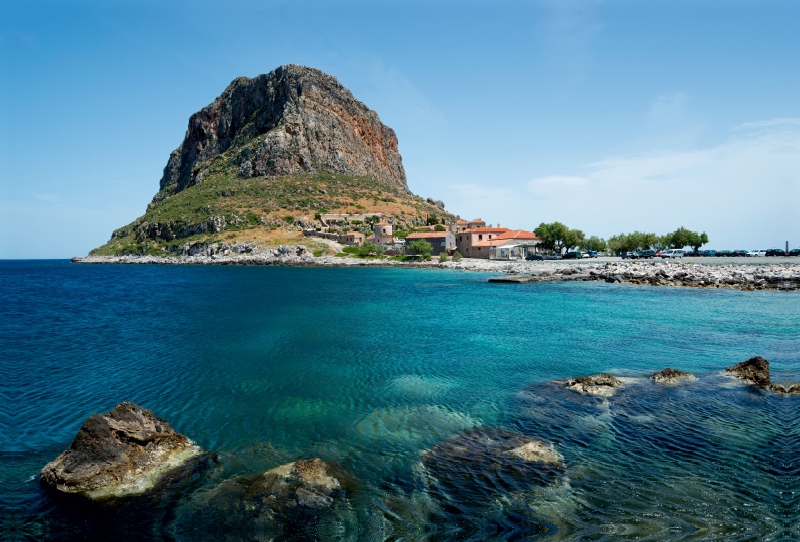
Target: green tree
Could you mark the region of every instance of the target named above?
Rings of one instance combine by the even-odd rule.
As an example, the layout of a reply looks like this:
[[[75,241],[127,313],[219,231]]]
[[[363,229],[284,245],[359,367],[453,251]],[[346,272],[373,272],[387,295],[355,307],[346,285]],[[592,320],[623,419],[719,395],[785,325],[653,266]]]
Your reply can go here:
[[[383,247],[369,242],[364,242],[359,248],[358,252],[360,256],[364,257],[372,255],[381,255],[384,251]]]
[[[447,229],[444,225],[438,224],[434,226],[434,230],[437,231],[446,231]]]
[[[462,254],[461,256],[460,252],[456,251],[453,255],[453,261],[459,262],[462,258]]]
[[[680,249],[690,245],[694,250],[698,250],[700,246],[708,243],[708,238],[705,232],[698,234],[697,232],[689,230],[684,227],[680,227],[668,235],[669,243],[670,247]]]
[[[565,248],[569,249],[580,245],[584,239],[584,234],[581,230],[571,229],[562,223],[556,221],[552,223],[542,223],[533,231],[542,241],[542,247],[549,250],[560,252]]]
[[[583,250],[588,251],[602,252],[606,250],[607,244],[605,240],[596,236],[592,236],[584,241],[582,245]]]
[[[449,261],[449,258],[446,252],[442,252],[441,254],[440,252],[439,261],[441,262],[445,262]]]
[[[432,245],[427,241],[423,239],[419,239],[414,241],[408,245],[408,249],[412,254],[416,254],[426,259],[430,257],[432,250]]]

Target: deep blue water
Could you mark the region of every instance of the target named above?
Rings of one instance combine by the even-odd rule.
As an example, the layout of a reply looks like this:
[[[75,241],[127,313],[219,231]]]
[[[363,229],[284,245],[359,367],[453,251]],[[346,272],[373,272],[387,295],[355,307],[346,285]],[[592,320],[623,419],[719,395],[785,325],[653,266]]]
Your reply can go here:
[[[194,531],[185,519],[198,494],[231,477],[252,475],[286,462],[314,457],[336,464],[352,480],[346,507],[285,539],[385,540],[516,539],[800,539],[800,423],[795,419],[800,400],[751,389],[718,374],[720,370],[758,354],[771,361],[774,379],[800,381],[800,295],[796,292],[748,292],[585,283],[489,284],[485,274],[433,270],[75,265],[65,261],[0,262],[0,519],[6,539],[198,539],[212,531]],[[163,496],[161,503],[126,502],[86,511],[39,488],[38,470],[67,447],[89,413],[110,411],[120,401],[133,401],[151,410],[215,455],[218,461],[190,485]],[[514,431],[552,441],[565,458],[566,470],[558,483],[493,485],[492,466],[478,465],[447,490],[420,483],[421,452],[471,429]],[[644,380],[608,400],[578,396],[549,381],[603,371],[640,378],[669,366],[697,374],[701,379],[685,386],[657,387]],[[247,538],[234,529],[229,539]]]

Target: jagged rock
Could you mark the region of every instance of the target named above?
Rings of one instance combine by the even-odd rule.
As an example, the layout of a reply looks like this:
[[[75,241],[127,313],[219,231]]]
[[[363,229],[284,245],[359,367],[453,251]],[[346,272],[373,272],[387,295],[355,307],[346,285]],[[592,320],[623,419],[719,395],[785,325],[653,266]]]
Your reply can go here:
[[[329,474],[327,465],[317,458],[316,458],[282,465],[266,472],[254,485],[260,492],[265,492],[277,498],[297,505],[318,508],[328,506],[332,503],[334,493],[342,489],[339,480]]]
[[[151,411],[129,402],[123,402],[107,414],[92,414],[84,423],[69,448],[42,469],[40,476],[43,483],[62,492],[83,494],[91,498],[141,493],[153,487],[164,474],[200,454],[201,450],[185,436],[175,432],[168,422],[155,416]]]
[[[734,366],[727,368],[726,372],[732,373],[733,375],[746,381],[751,384],[759,386],[769,386],[770,382],[770,370],[769,361],[760,356],[756,356]]]
[[[168,188],[176,192],[201,181],[204,170],[202,164],[212,157],[226,151],[239,141],[258,141],[254,146],[249,145],[238,152],[239,175],[243,177],[325,172],[368,176],[389,181],[407,192],[406,179],[395,131],[382,124],[377,114],[355,98],[337,79],[319,70],[296,65],[286,65],[254,78],[240,77],[234,80],[216,100],[191,117],[184,141],[171,155],[160,182],[161,190]]]
[[[651,380],[662,383],[672,383],[684,379],[691,379],[695,378],[693,374],[682,372],[671,368],[667,368],[659,372],[655,373],[651,376]]]
[[[614,394],[616,388],[620,387],[622,383],[620,380],[608,374],[598,374],[589,376],[576,378],[567,380],[567,387],[572,390],[583,394],[603,396],[610,396]]]
[[[770,390],[776,393],[783,394],[792,394],[800,392],[800,384],[794,384],[787,386],[780,384],[771,384],[769,387]]]

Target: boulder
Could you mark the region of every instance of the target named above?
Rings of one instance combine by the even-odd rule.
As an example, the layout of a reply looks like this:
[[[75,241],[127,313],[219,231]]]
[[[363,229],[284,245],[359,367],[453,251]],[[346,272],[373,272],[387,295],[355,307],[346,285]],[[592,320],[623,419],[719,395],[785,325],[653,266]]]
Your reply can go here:
[[[63,492],[81,494],[91,498],[97,498],[142,493],[150,489],[168,472],[183,465],[188,460],[200,454],[201,449],[183,435],[175,432],[168,422],[155,416],[151,411],[130,402],[124,402],[108,413],[90,415],[78,432],[70,447],[42,469],[40,476],[42,483]]]
[[[651,378],[654,382],[663,383],[673,383],[685,379],[695,379],[694,375],[676,370],[671,368],[667,368],[659,372],[653,374]]]
[[[608,374],[597,374],[592,376],[579,377],[567,380],[567,387],[572,390],[586,395],[609,396],[613,395],[616,389],[623,384],[620,380]]]
[[[726,371],[738,378],[742,379],[751,384],[759,386],[770,386],[770,372],[769,361],[760,356],[756,356],[726,369]]]
[[[337,539],[328,532],[331,525],[337,525],[343,515],[347,514],[348,505],[339,475],[333,472],[333,468],[319,459],[310,459],[282,465],[256,476],[238,477],[226,480],[209,490],[196,492],[183,502],[176,511],[176,528],[187,535],[186,540],[200,541],[235,540],[320,540]]]

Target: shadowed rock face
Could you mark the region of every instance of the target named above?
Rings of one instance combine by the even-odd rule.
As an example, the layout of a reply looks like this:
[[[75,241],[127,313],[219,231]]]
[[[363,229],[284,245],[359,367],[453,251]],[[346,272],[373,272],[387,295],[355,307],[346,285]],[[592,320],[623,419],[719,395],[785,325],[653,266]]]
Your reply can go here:
[[[191,117],[184,141],[171,155],[160,183],[161,190],[172,188],[173,193],[202,181],[204,173],[202,163],[216,155],[232,148],[237,151],[235,159],[240,177],[267,176],[325,172],[372,177],[389,181],[407,191],[406,179],[395,131],[381,123],[377,114],[359,101],[333,77],[319,70],[295,65],[288,65],[254,78],[240,77],[234,80],[216,100]]]
[[[621,386],[622,382],[618,379],[608,374],[599,374],[583,377],[579,377],[572,379],[568,379],[566,386],[573,390],[583,394],[592,395],[609,396],[614,394],[614,389]]]
[[[129,402],[123,402],[107,414],[92,414],[84,423],[69,448],[42,469],[40,476],[43,483],[62,492],[84,494],[91,498],[140,493],[152,488],[162,475],[200,453],[200,449],[185,436],[175,432],[165,420],[155,417],[151,411]]]
[[[667,368],[659,372],[653,374],[651,378],[654,382],[665,383],[672,383],[684,379],[691,379],[695,378],[693,374],[682,372],[671,368]]]
[[[746,381],[751,384],[759,386],[770,386],[770,368],[769,361],[759,356],[757,356],[726,369],[726,371]]]

